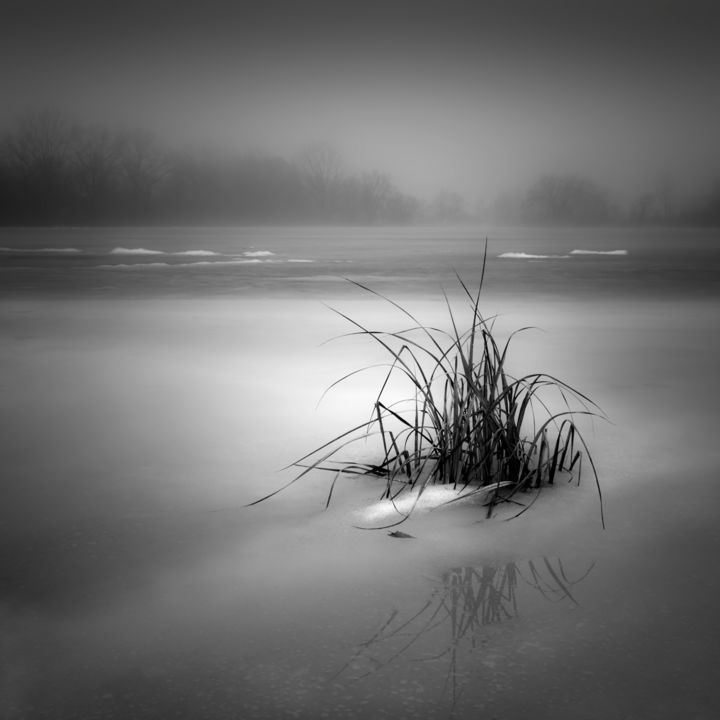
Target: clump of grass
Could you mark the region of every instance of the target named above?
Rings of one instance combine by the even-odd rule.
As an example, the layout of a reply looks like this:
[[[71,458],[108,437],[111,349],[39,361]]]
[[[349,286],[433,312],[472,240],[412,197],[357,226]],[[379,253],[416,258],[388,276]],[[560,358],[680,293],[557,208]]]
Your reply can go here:
[[[373,330],[337,310],[333,310],[356,329],[348,334],[364,336],[381,346],[387,357],[385,376],[374,399],[368,420],[346,431],[289,465],[301,470],[288,484],[255,502],[263,502],[314,470],[332,471],[335,476],[329,488],[326,507],[330,502],[337,480],[345,475],[376,476],[384,481],[382,497],[393,499],[408,489],[415,489],[417,499],[430,484],[448,484],[458,491],[457,499],[476,493],[485,495],[488,518],[499,501],[514,503],[521,507],[513,518],[529,509],[544,485],[553,485],[561,473],[580,482],[584,454],[590,465],[598,491],[602,519],[602,498],[597,472],[586,443],[575,421],[578,415],[600,416],[599,409],[589,398],[555,377],[541,372],[513,377],[506,366],[513,337],[529,328],[518,329],[501,345],[493,335],[495,317],[485,318],[480,309],[480,300],[486,260],[477,292],[472,293],[459,275],[455,274],[470,311],[470,325],[461,331],[456,313],[444,292],[451,330],[443,330],[421,324],[411,312],[393,300],[354,280],[348,282],[396,307],[413,325],[395,332]],[[341,452],[354,444],[372,437],[380,438],[377,462],[338,459]],[[408,397],[390,402],[386,397],[390,386],[399,376],[410,389]],[[564,409],[557,411],[550,410],[548,393],[557,395]],[[375,365],[353,371],[331,385],[328,390]],[[529,503],[519,499],[532,489],[537,492]],[[393,527],[409,517],[411,509],[399,521],[382,527]]]

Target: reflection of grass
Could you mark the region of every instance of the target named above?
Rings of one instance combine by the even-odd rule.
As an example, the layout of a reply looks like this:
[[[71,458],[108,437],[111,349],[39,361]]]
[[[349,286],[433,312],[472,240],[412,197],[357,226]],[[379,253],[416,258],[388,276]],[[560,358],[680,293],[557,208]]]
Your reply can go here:
[[[497,499],[517,502],[516,493],[553,484],[561,471],[581,475],[582,449],[586,452],[600,494],[596,468],[574,419],[578,415],[595,415],[597,407],[586,397],[557,378],[543,373],[532,373],[515,379],[505,365],[514,334],[502,345],[493,336],[494,318],[485,318],[480,311],[480,287],[474,295],[458,276],[470,316],[467,329],[460,331],[457,314],[445,294],[450,331],[425,326],[403,306],[358,282],[351,283],[390,304],[413,324],[408,328],[394,332],[376,331],[335,310],[356,329],[352,334],[367,337],[380,346],[387,356],[385,376],[373,403],[369,420],[346,431],[292,464],[302,469],[286,487],[315,469],[332,471],[335,475],[327,499],[329,503],[337,479],[344,474],[377,476],[385,481],[383,496],[394,499],[403,489],[416,488],[418,497],[430,483],[450,484],[462,494],[481,492],[488,497],[488,516]],[[372,437],[379,439],[378,461],[372,463],[338,459],[338,453],[354,443]],[[400,380],[409,391],[401,400],[387,398]],[[561,411],[550,410],[551,393],[561,401]],[[333,386],[369,368],[364,366],[329,386]]]
[[[483,631],[489,626],[513,619],[519,615],[517,593],[519,584],[523,583],[538,592],[549,601],[567,601],[578,606],[571,589],[592,571],[594,563],[577,578],[570,578],[561,560],[542,558],[541,562],[528,561],[522,565],[512,562],[502,565],[469,566],[454,568],[446,573],[421,609],[404,621],[395,609],[375,634],[365,642],[359,644],[354,655],[338,672],[336,676],[355,670],[354,680],[362,680],[399,661],[410,662],[436,662],[446,658],[449,664],[444,685],[444,692],[450,691],[454,705],[462,688],[458,687],[459,663],[461,651],[480,652],[484,642]],[[447,628],[447,634],[440,635],[439,650],[412,655],[414,650],[429,642],[438,648],[438,628]],[[357,667],[369,668],[357,673]]]

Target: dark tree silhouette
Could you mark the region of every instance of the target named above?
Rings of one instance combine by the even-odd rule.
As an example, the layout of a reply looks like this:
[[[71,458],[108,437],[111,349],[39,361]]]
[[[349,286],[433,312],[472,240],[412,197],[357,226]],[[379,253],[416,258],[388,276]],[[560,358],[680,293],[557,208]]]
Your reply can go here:
[[[70,131],[65,116],[58,111],[46,109],[38,112],[30,112],[22,118],[15,132],[6,134],[2,141],[1,157],[16,187],[14,211],[19,221],[60,222],[66,214],[70,193],[66,180],[70,145]]]
[[[695,224],[720,226],[720,180],[715,180],[712,187],[708,193],[698,201],[697,207],[688,214],[687,220]]]
[[[664,222],[672,222],[676,213],[676,192],[675,183],[672,174],[668,172],[663,172],[658,177],[655,184],[655,195]]]
[[[332,219],[333,206],[336,200],[342,178],[342,170],[343,162],[341,154],[332,144],[320,142],[312,145],[302,152],[298,159],[298,167],[304,183],[308,189],[313,203],[322,219]]]
[[[149,219],[152,213],[155,188],[169,171],[169,165],[166,152],[159,148],[153,133],[143,130],[134,130],[126,133],[119,139],[119,164],[128,212],[141,219]]]
[[[592,224],[606,222],[610,217],[610,206],[605,191],[591,181],[576,175],[544,175],[533,184],[526,194],[523,205],[523,216],[526,221],[541,223],[555,223]]]
[[[77,214],[87,220],[100,222],[113,216],[114,212],[112,202],[118,190],[120,163],[122,148],[122,139],[105,128],[99,126],[77,127],[73,134],[72,165],[78,204]]]

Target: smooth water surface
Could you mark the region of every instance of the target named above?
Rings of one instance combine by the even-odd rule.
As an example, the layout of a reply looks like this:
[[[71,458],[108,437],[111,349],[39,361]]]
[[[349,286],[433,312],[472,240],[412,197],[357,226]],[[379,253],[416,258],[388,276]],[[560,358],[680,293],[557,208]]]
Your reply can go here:
[[[226,229],[3,230],[0,234],[0,406],[3,502],[0,511],[0,715],[10,718],[479,718],[715,718],[720,707],[717,642],[720,450],[716,441],[720,321],[718,240],[714,231],[410,229]],[[460,306],[454,270],[470,284],[480,281],[484,234],[490,235],[484,300],[501,336],[527,324],[539,327],[518,337],[509,361],[515,373],[544,369],[566,380],[595,399],[612,421],[584,425],[600,475],[607,526],[603,530],[592,476],[543,492],[529,512],[509,522],[469,503],[417,514],[401,527],[412,539],[356,528],[381,491],[372,480],[344,480],[324,510],[330,477],[312,474],[264,504],[243,506],[294,477],[280,468],[366,416],[379,376],[370,372],[338,387],[316,406],[324,389],[338,377],[381,356],[359,337],[323,342],[352,329],[328,305],[381,330],[407,327],[408,318],[342,278],[349,277],[397,297],[425,322],[448,326],[441,285]]]

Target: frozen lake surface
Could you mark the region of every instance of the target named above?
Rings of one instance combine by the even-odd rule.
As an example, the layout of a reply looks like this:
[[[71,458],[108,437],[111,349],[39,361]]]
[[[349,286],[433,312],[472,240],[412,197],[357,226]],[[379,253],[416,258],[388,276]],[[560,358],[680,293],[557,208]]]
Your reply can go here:
[[[506,718],[715,718],[719,709],[718,662],[720,451],[716,438],[720,356],[720,239],[715,231],[661,230],[231,228],[225,229],[1,230],[0,235],[0,408],[3,500],[0,510],[0,715],[13,720],[43,718]],[[379,329],[402,329],[407,320],[341,278],[355,278],[397,298],[430,324],[447,324],[441,285],[455,298],[454,269],[471,285],[479,281],[484,235],[490,236],[485,313],[499,313],[499,334],[530,324],[542,329],[520,336],[508,361],[515,374],[538,369],[557,375],[595,399],[613,422],[584,425],[602,482],[607,526],[603,531],[592,479],[544,492],[530,512],[508,523],[468,503],[416,514],[401,527],[410,540],[357,529],[358,512],[379,500],[380,487],[370,479],[343,480],[325,511],[329,477],[317,473],[258,507],[243,506],[292,478],[280,468],[366,416],[379,376],[362,375],[316,402],[332,380],[377,358],[377,350],[357,337],[322,343],[351,329],[328,305]]]

